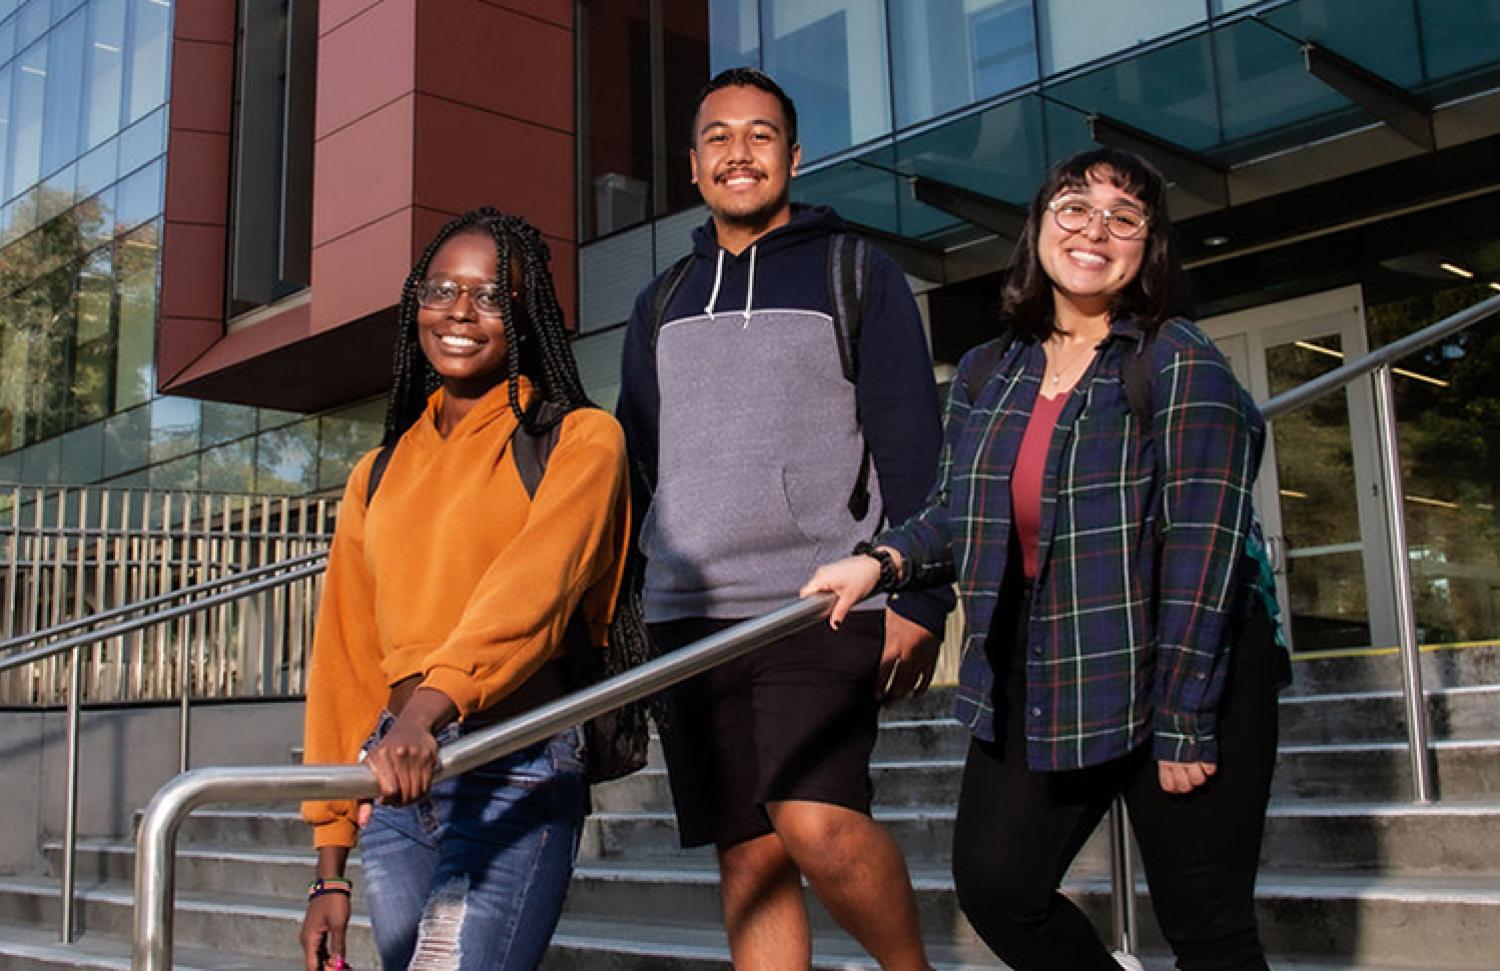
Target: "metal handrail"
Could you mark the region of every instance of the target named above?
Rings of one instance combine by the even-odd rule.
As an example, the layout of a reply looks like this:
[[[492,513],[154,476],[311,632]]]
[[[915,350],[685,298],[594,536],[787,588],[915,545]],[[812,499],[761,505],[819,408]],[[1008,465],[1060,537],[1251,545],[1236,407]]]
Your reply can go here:
[[[67,755],[60,935],[64,943],[72,943],[75,914],[75,898],[81,698],[81,652],[83,647],[274,589],[317,574],[325,569],[327,562],[313,562],[289,569],[283,568],[314,556],[310,554],[227,578],[229,582],[240,581],[241,586],[137,618],[79,634],[0,660],[0,673],[71,651],[66,730]],[[189,720],[190,702],[187,677],[187,646],[179,650],[178,664],[181,682],[179,725],[179,768],[186,771],[189,742]],[[271,572],[277,569],[285,571],[262,579],[243,582],[247,574]]]
[[[178,588],[147,598],[89,614],[43,629],[21,634],[0,642],[0,652],[8,651],[35,642],[42,641],[119,618],[146,611],[179,600],[216,590],[223,587],[254,580],[292,568],[326,559],[328,552],[325,548],[211,580]]]
[[[311,798],[372,798],[378,794],[373,772],[363,765],[309,765],[300,767],[258,766],[202,768],[181,774],[158,791],[144,812],[137,836],[133,960],[134,971],[168,971],[172,966],[175,839],[183,821],[194,808],[208,803]],[[835,598],[829,593],[788,604],[522,715],[442,747],[434,783],[457,775],[618,707],[644,697],[817,623],[829,615]]]
[[[327,564],[321,562],[315,562],[295,568],[187,603],[105,627],[80,633],[0,660],[0,673],[38,661],[64,652],[93,644],[251,596],[322,572]],[[283,566],[292,561],[284,561],[272,566]]]
[[[1388,367],[1395,361],[1500,314],[1500,295],[1482,301],[1358,358],[1272,398],[1259,407],[1262,415],[1269,420],[1346,386],[1356,379],[1381,367]]]
[[[307,766],[290,768],[270,766],[202,769],[182,774],[157,793],[147,809],[137,838],[136,903],[133,967],[138,971],[167,971],[171,967],[175,840],[183,819],[196,807],[211,802],[247,801],[268,798],[371,797],[376,793],[372,774],[363,766]],[[832,597],[826,595],[794,603],[526,714],[450,745],[441,751],[440,780],[649,694],[816,622],[830,611]],[[1391,362],[1500,314],[1500,296],[1483,301],[1268,401],[1261,410],[1269,420],[1378,370],[1377,397],[1384,398],[1382,463],[1387,475],[1387,514],[1396,524],[1402,517],[1400,469],[1395,452],[1395,417],[1390,398]],[[1418,799],[1426,800],[1426,782],[1414,759],[1427,760],[1425,719],[1411,610],[1402,637],[1408,715]],[[1135,943],[1134,889],[1131,877],[1128,827],[1122,813],[1113,825],[1115,893],[1127,899],[1116,900],[1117,930],[1129,951]],[[1400,583],[1396,594],[1411,604],[1410,581]],[[1405,565],[1405,546],[1393,552],[1393,559]]]

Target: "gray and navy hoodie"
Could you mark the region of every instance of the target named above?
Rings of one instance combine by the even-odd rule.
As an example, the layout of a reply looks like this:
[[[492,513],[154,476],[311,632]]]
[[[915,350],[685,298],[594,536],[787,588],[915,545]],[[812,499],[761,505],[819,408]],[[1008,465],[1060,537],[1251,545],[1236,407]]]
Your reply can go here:
[[[626,333],[618,414],[628,440],[640,547],[647,559],[644,602],[651,623],[691,617],[734,619],[760,615],[792,599],[817,565],[844,556],[888,522],[899,523],[920,509],[933,483],[942,434],[939,402],[918,311],[901,272],[890,258],[874,250],[863,303],[856,383],[845,379],[828,301],[827,266],[829,236],[848,229],[830,208],[797,206],[789,224],[772,231],[737,256],[719,248],[712,219],[695,231],[692,264],[667,308],[652,350],[651,317],[660,277],[639,296]],[[892,596],[891,608],[938,634],[953,600],[947,588]],[[848,508],[867,441],[872,457],[869,512],[858,522]]]

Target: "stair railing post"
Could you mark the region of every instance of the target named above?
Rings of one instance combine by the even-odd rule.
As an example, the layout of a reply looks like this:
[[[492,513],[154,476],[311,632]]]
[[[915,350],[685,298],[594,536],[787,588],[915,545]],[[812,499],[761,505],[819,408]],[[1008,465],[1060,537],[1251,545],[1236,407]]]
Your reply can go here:
[[[1133,843],[1126,806],[1122,797],[1116,797],[1108,815],[1110,840],[1113,929],[1115,951],[1134,955],[1139,944],[1134,872]]]
[[[1415,613],[1409,553],[1404,511],[1404,488],[1400,464],[1400,453],[1395,411],[1391,365],[1383,364],[1372,373],[1380,448],[1379,457],[1384,486],[1384,504],[1393,580],[1410,764],[1415,802],[1426,805],[1436,800]]]
[[[71,663],[67,717],[66,796],[63,870],[61,894],[61,914],[60,937],[63,944],[71,944],[74,938],[77,830],[80,734],[80,713],[82,645],[74,647],[70,653]]]

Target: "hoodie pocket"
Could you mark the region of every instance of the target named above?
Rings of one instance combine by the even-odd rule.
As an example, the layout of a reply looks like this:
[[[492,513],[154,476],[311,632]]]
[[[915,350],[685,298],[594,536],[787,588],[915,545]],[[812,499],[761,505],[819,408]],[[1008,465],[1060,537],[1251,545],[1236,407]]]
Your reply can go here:
[[[805,540],[820,547],[837,543],[849,537],[854,524],[847,507],[849,494],[853,484],[853,472],[846,483],[828,470],[783,467],[781,477],[782,490],[791,522]]]

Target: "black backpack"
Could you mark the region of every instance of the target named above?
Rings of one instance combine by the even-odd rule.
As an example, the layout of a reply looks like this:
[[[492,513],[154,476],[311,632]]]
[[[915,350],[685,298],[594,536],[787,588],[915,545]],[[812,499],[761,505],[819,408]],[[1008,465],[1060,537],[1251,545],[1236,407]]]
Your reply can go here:
[[[581,604],[569,619],[559,656],[568,659],[573,689],[622,673],[649,659],[651,650],[645,625],[639,583],[633,582],[629,565],[610,623],[607,642],[602,651],[591,642]],[[585,768],[589,783],[607,782],[632,774],[647,765],[649,732],[646,720],[649,702],[643,698],[584,722]],[[564,412],[561,406],[545,400],[537,409],[536,420],[547,428],[542,434],[532,434],[521,422],[509,441],[518,473],[529,497],[533,497],[543,478],[549,457],[558,442]],[[372,465],[366,497],[367,507],[372,500],[395,446],[382,446]]]
[[[871,262],[870,247],[863,239],[848,233],[833,233],[829,238],[826,275],[828,299],[844,378],[852,384],[858,382],[858,345],[862,320],[863,304]],[[663,275],[654,295],[650,319],[649,347],[654,355],[658,335],[664,322],[668,307],[680,288],[691,266],[693,253],[676,261]],[[870,497],[868,485],[871,457],[867,441],[863,449],[859,471],[848,501],[848,509],[856,522],[863,520],[869,511]]]

